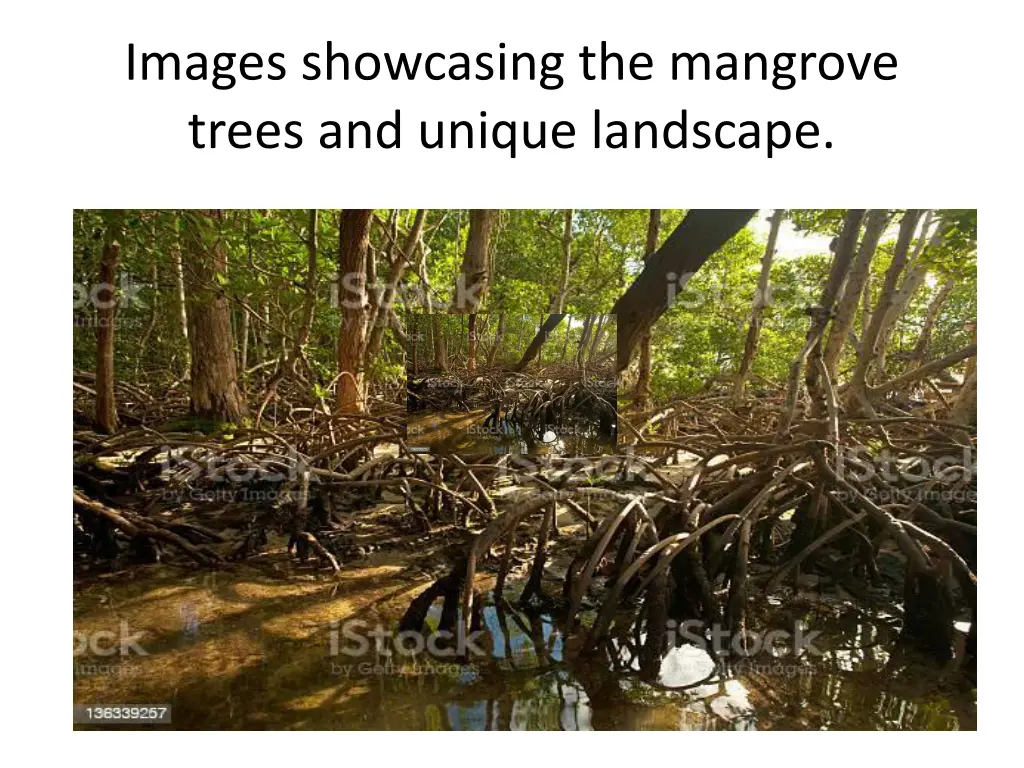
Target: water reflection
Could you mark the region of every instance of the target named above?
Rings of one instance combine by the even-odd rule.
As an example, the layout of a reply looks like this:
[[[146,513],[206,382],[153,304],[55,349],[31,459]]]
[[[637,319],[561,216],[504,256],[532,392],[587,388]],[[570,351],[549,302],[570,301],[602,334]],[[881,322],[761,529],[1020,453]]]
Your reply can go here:
[[[163,583],[133,581],[76,592],[75,629],[94,631],[117,629],[122,618],[142,634],[146,655],[127,660],[130,674],[75,676],[75,702],[165,701],[174,705],[175,727],[494,730],[719,729],[975,729],[973,698],[941,683],[940,671],[922,665],[896,647],[897,623],[885,615],[869,617],[851,608],[823,611],[764,605],[763,626],[784,626],[797,620],[824,632],[816,641],[822,655],[786,661],[758,658],[719,665],[699,647],[681,642],[666,651],[653,674],[641,673],[640,662],[644,633],[628,626],[610,638],[596,654],[581,656],[582,632],[565,635],[557,617],[486,598],[481,614],[485,654],[467,664],[422,655],[408,659],[330,657],[326,626],[340,616],[379,620],[390,626],[408,603],[408,590],[400,571],[377,570],[339,584],[273,582],[222,574],[209,583],[169,575]],[[394,599],[394,611],[366,614],[370,607]],[[435,608],[427,622],[436,627],[441,615]]]

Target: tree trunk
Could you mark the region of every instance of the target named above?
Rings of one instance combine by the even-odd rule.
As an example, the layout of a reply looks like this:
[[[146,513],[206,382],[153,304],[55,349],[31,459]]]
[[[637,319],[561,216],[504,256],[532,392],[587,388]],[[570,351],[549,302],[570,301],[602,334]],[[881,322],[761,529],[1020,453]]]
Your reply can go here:
[[[171,254],[176,280],[176,294],[179,325],[184,341],[186,375],[190,374],[191,360],[188,332],[188,322],[186,306],[186,296],[181,251],[177,246],[172,249]]]
[[[941,244],[944,232],[941,222],[929,239],[927,231],[932,219],[932,211],[927,211],[914,254],[909,260],[903,279],[891,305],[884,316],[876,345],[876,354],[872,366],[879,376],[884,376],[887,352],[892,333],[899,320],[903,316],[916,292],[925,281],[928,270],[925,253],[928,248],[934,248]]]
[[[593,324],[593,315],[585,315],[584,322],[575,357],[575,367],[580,368],[584,365],[585,352],[588,348]]]
[[[636,386],[636,394],[635,407],[640,410],[645,410],[648,406],[650,397],[651,359],[651,334],[649,328],[640,338],[640,346],[638,376]],[[657,251],[661,222],[661,209],[650,209],[644,257],[645,262]]]
[[[293,357],[298,358],[304,355],[304,349],[308,342],[315,314],[318,275],[317,268],[318,243],[317,239],[318,219],[318,209],[309,209],[308,216],[308,230],[306,242],[308,264],[305,285],[305,294],[302,324],[296,339]]]
[[[947,278],[928,306],[923,324],[917,341],[907,363],[909,370],[919,366],[924,362],[930,342],[933,330],[937,322],[940,311],[955,286],[955,279]]]
[[[490,246],[492,233],[498,212],[494,209],[475,209],[470,212],[470,226],[468,239],[461,270],[456,279],[455,297],[452,306],[452,313],[477,313],[483,303],[490,285],[492,270],[490,259]]]
[[[868,399],[873,399],[881,397],[892,391],[897,391],[928,376],[938,373],[963,361],[974,357],[977,353],[977,344],[973,343],[966,347],[907,372],[889,381],[867,390]]]
[[[733,397],[737,402],[743,399],[746,382],[753,364],[758,346],[764,311],[770,302],[770,274],[779,231],[783,217],[783,209],[776,209],[771,216],[769,234],[761,264],[761,270],[753,303],[751,318],[745,343],[744,352],[734,383]]]
[[[409,316],[408,338],[411,343],[411,363],[413,376],[418,374],[418,352],[419,344],[418,321],[418,315],[414,314]],[[409,346],[407,343],[407,350]]]
[[[800,375],[802,370],[807,370],[805,379],[816,412],[823,412],[825,408],[823,392],[819,390],[819,366],[814,362],[821,359],[821,341],[831,318],[832,308],[846,280],[855,251],[858,233],[865,213],[864,209],[851,209],[847,213],[838,239],[828,280],[819,306],[809,308],[811,319],[805,344],[791,365],[787,383],[787,394],[777,429],[777,439],[781,440],[791,425],[795,415],[800,388]]]
[[[877,356],[877,345],[886,315],[895,300],[897,282],[906,265],[908,252],[921,211],[912,209],[906,211],[901,222],[893,259],[886,273],[879,299],[873,311],[867,333],[861,343],[861,347],[851,384],[846,396],[846,405],[852,414],[873,415],[874,410],[868,397],[869,368]]]
[[[468,325],[467,338],[468,342],[467,361],[467,370],[473,373],[476,369],[477,344],[476,333],[476,322],[477,316],[471,313],[468,317]]]
[[[564,210],[563,234],[561,240],[562,260],[559,286],[550,303],[549,312],[558,313],[563,312],[565,300],[567,295],[571,263],[572,225],[573,209]]]
[[[428,209],[418,209],[413,224],[400,250],[396,255],[390,271],[388,282],[384,289],[371,326],[369,340],[367,344],[367,357],[372,358],[379,353],[385,328],[389,326],[388,318],[395,313],[395,302],[398,286],[406,272],[421,238]]]
[[[488,367],[492,366],[494,361],[495,356],[501,345],[504,336],[505,328],[505,313],[500,313],[498,323],[496,334],[493,344],[490,349],[487,356],[487,363]]]
[[[563,345],[560,357],[560,361],[564,363],[567,352],[572,322],[572,315],[571,313],[567,315],[567,320]]]
[[[614,306],[611,313],[617,315],[617,370],[622,371],[628,366],[631,353],[642,337],[674,300],[676,294],[713,253],[717,251],[749,222],[756,210],[707,209],[691,211],[655,254],[648,258],[641,273]]]
[[[114,390],[114,358],[115,322],[118,303],[115,285],[120,254],[120,233],[119,228],[121,211],[111,213],[115,220],[106,232],[99,270],[99,284],[96,294],[97,319],[96,336],[96,405],[95,419],[97,431],[112,435],[119,427]]]
[[[977,382],[976,368],[964,381],[957,398],[949,414],[950,420],[969,426],[976,424]]]
[[[443,333],[443,324],[441,321],[441,315],[431,315],[434,340],[434,348],[435,364],[442,373],[446,373],[448,369],[445,339]]]
[[[592,334],[593,338],[589,346],[584,362],[587,363],[593,359],[596,352],[600,346],[604,335],[607,329],[605,323],[605,315],[598,315],[596,331]]]
[[[537,333],[521,359],[514,369],[516,371],[523,371],[538,354],[550,333],[556,328],[565,316],[564,314],[550,314]]]
[[[239,376],[243,380],[245,379],[248,362],[248,353],[250,330],[250,320],[248,308],[243,307],[243,313],[242,318],[240,364]]]
[[[823,361],[832,381],[837,382],[839,360],[845,343],[851,329],[870,274],[870,266],[888,219],[888,211],[884,209],[871,209],[865,218],[863,235],[857,255],[852,267],[830,330],[828,340],[823,353]]]
[[[185,220],[188,233],[185,258],[191,364],[191,411],[196,416],[218,422],[239,423],[249,412],[238,385],[234,340],[231,328],[229,303],[221,283],[227,274],[227,255],[218,229],[223,215],[219,209],[187,214]]]
[[[373,210],[365,209],[345,209],[341,215],[341,224],[339,236],[339,280],[343,289],[342,300],[342,321],[337,344],[337,356],[339,376],[337,395],[338,412],[343,413],[356,413],[365,411],[365,363],[364,354],[370,306],[366,290],[370,227]]]

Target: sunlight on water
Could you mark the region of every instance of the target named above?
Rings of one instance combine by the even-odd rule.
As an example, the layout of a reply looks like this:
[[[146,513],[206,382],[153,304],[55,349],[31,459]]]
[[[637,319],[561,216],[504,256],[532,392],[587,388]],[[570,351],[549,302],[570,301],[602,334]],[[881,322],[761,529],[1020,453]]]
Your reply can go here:
[[[486,655],[467,664],[423,654],[396,660],[370,653],[357,659],[330,655],[330,623],[353,617],[392,626],[424,583],[409,587],[398,568],[352,568],[341,581],[277,581],[232,573],[183,578],[180,574],[96,581],[75,591],[75,628],[80,631],[116,629],[122,620],[140,636],[146,655],[118,660],[108,670],[75,656],[75,702],[166,702],[174,705],[176,727],[211,728],[444,729],[458,730],[615,729],[974,729],[974,704],[936,686],[934,669],[918,675],[912,666],[893,667],[892,632],[887,624],[873,624],[860,615],[829,620],[820,660],[718,667],[704,650],[684,643],[666,652],[654,680],[642,678],[629,635],[616,638],[614,655],[579,656],[579,632],[567,639],[556,618],[487,599],[482,614]],[[435,627],[441,616],[433,609],[427,622]]]

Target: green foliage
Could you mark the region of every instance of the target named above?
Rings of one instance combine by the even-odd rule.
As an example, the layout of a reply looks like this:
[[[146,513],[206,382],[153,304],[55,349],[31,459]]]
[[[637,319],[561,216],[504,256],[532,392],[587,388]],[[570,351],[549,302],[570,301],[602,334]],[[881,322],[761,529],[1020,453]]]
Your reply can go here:
[[[188,346],[180,324],[179,267],[190,237],[199,236],[204,248],[222,248],[228,265],[213,280],[229,301],[239,363],[245,334],[246,370],[272,371],[277,360],[291,348],[304,315],[308,266],[309,210],[223,210],[217,218],[192,210],[74,211],[73,272],[76,288],[73,340],[74,367],[94,370],[96,311],[88,293],[96,284],[104,244],[116,240],[120,246],[115,364],[118,381],[187,375]],[[734,373],[742,356],[765,243],[748,228],[737,235],[692,278],[653,329],[653,388],[656,396],[668,397],[694,391]],[[500,211],[491,244],[492,280],[478,327],[485,355],[495,335],[499,311],[506,314],[505,338],[495,361],[512,364],[522,354],[558,292],[563,265],[563,209]],[[573,357],[585,314],[606,314],[642,269],[650,212],[646,210],[573,210],[568,287],[563,311],[578,318],[557,328],[543,351],[546,362]],[[914,347],[930,302],[948,278],[956,282],[933,331],[929,359],[969,344],[977,312],[976,269],[977,212],[950,208],[934,212],[940,240],[922,252],[929,273],[891,335],[892,352]],[[818,302],[833,258],[830,252],[794,255],[779,247],[771,270],[771,301],[766,310],[752,376],[782,382],[807,333],[807,307]],[[468,238],[470,216],[467,210],[434,210],[427,213],[421,244],[401,284],[396,315],[427,311],[425,276],[434,313],[450,304]],[[323,210],[318,213],[315,312],[305,353],[311,385],[322,395],[336,374],[336,347],[342,316],[336,298],[335,276],[339,245],[340,211]],[[378,287],[390,278],[391,262],[413,223],[414,210],[377,211],[370,244],[376,262]],[[380,353],[366,364],[374,382],[396,382],[403,376],[405,349],[392,332],[385,332]],[[835,236],[847,211],[792,209],[785,214],[797,231]],[[881,244],[871,266],[870,305],[874,306],[892,255],[892,239]],[[443,330],[453,356],[466,356],[464,319],[448,318]],[[662,210],[661,243],[682,220],[684,209]],[[857,345],[847,343],[840,371],[849,369]],[[427,328],[420,327],[420,352],[428,354]],[[858,334],[864,320],[859,311],[852,328]]]

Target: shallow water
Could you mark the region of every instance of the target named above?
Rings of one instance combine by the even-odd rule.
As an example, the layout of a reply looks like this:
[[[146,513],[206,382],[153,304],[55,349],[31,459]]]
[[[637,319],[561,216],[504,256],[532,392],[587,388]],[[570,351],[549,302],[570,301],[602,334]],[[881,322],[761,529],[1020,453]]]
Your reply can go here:
[[[483,424],[490,412],[487,408],[470,411],[410,414],[407,421],[408,442],[410,446],[424,447],[435,453],[501,454],[529,455],[590,456],[615,452],[616,437],[600,434],[593,426],[582,421],[569,424],[560,430],[549,429],[539,437],[503,418],[496,426],[484,428]]]
[[[772,659],[763,655],[718,671],[709,655],[688,643],[669,651],[656,674],[644,680],[627,638],[619,637],[605,653],[579,657],[580,632],[567,639],[551,615],[518,612],[489,600],[483,611],[483,653],[464,663],[444,653],[388,656],[357,646],[375,626],[393,627],[411,599],[430,581],[422,577],[413,585],[401,566],[385,564],[349,569],[337,583],[310,577],[277,581],[249,571],[186,576],[157,566],[138,577],[116,576],[79,583],[75,596],[76,645],[100,631],[139,633],[140,653],[75,655],[74,694],[76,705],[172,704],[174,728],[250,728],[519,730],[562,729],[975,729],[972,693],[942,681],[940,670],[894,655],[892,625],[884,616],[873,622],[851,609],[810,610],[796,617],[823,631],[820,657]],[[783,624],[795,620],[792,612],[772,619]]]

